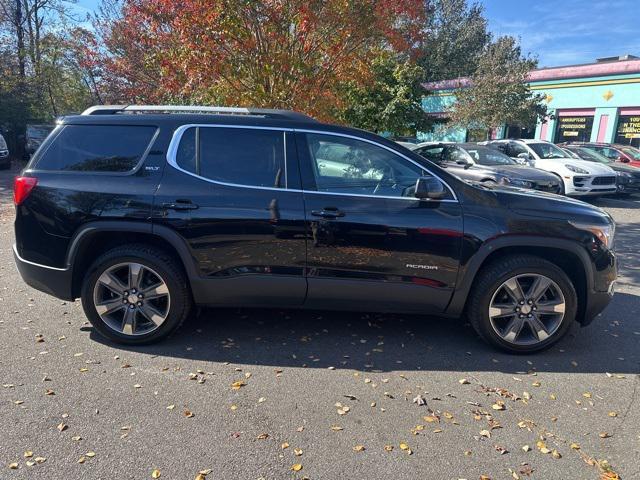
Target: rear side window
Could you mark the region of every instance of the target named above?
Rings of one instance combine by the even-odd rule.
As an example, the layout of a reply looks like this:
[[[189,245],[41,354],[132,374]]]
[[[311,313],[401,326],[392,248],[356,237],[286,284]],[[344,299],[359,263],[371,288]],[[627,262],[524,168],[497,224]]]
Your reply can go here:
[[[176,163],[182,169],[202,177],[223,183],[230,183],[240,185],[279,188],[286,188],[285,167],[285,132],[276,130],[215,127],[191,127],[184,132],[176,152]]]
[[[149,126],[125,126],[115,125],[111,126],[95,125],[66,125],[56,137],[36,165],[35,169],[42,170],[96,172],[128,172],[134,169],[148,147],[157,128]]]

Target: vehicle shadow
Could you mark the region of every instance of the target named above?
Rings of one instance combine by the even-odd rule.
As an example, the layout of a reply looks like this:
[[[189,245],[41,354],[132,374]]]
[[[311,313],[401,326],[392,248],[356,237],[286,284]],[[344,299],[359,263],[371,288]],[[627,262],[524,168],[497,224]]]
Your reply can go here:
[[[615,246],[619,269],[619,283],[626,283],[636,285],[640,285],[640,250],[638,247],[638,242],[640,238],[640,223],[618,223],[615,235]]]
[[[534,370],[542,372],[599,373],[640,373],[640,320],[640,297],[626,293],[617,294],[608,309],[587,328],[581,328],[576,324],[564,340],[549,350],[533,355],[510,355],[493,349],[479,339],[469,324],[460,319],[445,319],[422,316],[370,314],[320,311],[248,309],[206,309],[196,316],[192,316],[180,330],[170,338],[158,344],[138,347],[122,346],[116,347],[151,355],[208,362],[229,362],[234,364],[263,365],[284,368],[334,368],[375,372],[424,370],[429,371],[498,371],[516,373]],[[92,331],[91,337],[98,342],[111,344]]]
[[[631,210],[640,209],[640,194],[635,194],[626,197],[614,196],[605,196],[594,198],[588,198],[580,199],[597,207],[604,208],[631,209]]]

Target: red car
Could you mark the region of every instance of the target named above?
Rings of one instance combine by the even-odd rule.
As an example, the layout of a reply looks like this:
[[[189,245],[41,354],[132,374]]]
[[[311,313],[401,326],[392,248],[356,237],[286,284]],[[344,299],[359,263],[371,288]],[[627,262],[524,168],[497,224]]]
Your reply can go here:
[[[612,160],[624,163],[631,166],[640,168],[640,150],[637,148],[629,145],[588,142],[570,142],[569,145],[576,145],[594,150]]]

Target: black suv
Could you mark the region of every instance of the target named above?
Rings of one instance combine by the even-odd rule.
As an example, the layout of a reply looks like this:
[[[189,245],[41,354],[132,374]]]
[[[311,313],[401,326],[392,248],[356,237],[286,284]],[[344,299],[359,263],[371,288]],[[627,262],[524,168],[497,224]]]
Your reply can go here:
[[[285,111],[204,107],[102,106],[62,119],[15,182],[15,259],[22,277],[29,285],[65,300],[81,298],[85,313],[97,331],[115,341],[132,344],[152,342],[171,334],[186,318],[192,305],[282,307],[407,312],[455,317],[465,314],[481,336],[494,345],[515,352],[529,352],[548,347],[564,335],[575,320],[586,326],[610,302],[617,271],[612,247],[614,224],[608,213],[580,201],[506,187],[469,185],[401,145],[364,131],[321,123],[301,114]]]

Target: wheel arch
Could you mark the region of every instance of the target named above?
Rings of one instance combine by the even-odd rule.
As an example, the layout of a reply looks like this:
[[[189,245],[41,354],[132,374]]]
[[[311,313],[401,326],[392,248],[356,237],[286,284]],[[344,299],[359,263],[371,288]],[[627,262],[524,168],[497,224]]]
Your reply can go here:
[[[67,253],[66,263],[72,271],[72,282],[71,291],[74,298],[79,298],[83,278],[91,263],[102,253],[118,246],[133,243],[144,243],[160,248],[170,254],[178,260],[186,275],[189,280],[198,274],[189,248],[181,237],[175,232],[167,227],[157,226],[142,222],[112,221],[97,221],[85,224],[74,234]]]
[[[527,254],[537,256],[553,263],[562,269],[570,278],[578,295],[578,307],[577,318],[581,321],[586,310],[588,292],[593,290],[593,278],[591,262],[587,253],[580,245],[568,240],[533,237],[520,237],[512,239],[508,237],[499,237],[480,248],[461,271],[456,289],[446,311],[447,315],[458,316],[464,312],[469,294],[481,270],[490,264],[507,255]]]

